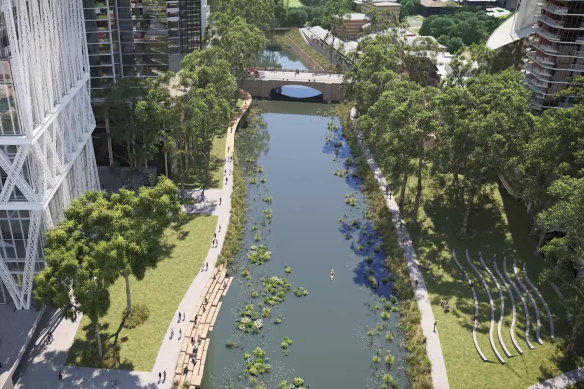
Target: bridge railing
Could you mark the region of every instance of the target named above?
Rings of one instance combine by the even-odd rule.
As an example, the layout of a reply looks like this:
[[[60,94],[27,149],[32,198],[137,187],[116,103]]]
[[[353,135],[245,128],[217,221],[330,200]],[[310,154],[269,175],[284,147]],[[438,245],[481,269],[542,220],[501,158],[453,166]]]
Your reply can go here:
[[[255,70],[260,71],[273,71],[291,73],[299,72],[300,73],[308,73],[316,75],[342,75],[342,73],[331,72],[325,71],[321,71],[301,70],[287,69],[268,67],[256,67]]]

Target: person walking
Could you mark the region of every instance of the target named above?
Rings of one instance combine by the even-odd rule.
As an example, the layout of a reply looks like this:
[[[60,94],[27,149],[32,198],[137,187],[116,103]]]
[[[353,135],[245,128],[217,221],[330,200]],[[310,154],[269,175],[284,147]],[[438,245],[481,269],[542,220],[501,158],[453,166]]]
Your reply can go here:
[[[170,338],[172,338],[174,334],[174,331],[172,327],[170,333]]]
[[[159,382],[160,383],[162,378],[162,374],[160,371],[159,374],[158,373],[159,377],[158,383]]]
[[[437,322],[434,322],[434,325],[433,332],[436,333],[436,330]]]
[[[219,200],[219,204],[220,206],[222,202],[222,198],[220,196]]]
[[[206,271],[208,271],[208,263],[207,262],[205,263]]]
[[[179,312],[178,315],[178,322],[181,322],[181,312]]]
[[[226,176],[225,183],[227,184],[228,183],[228,179]]]
[[[194,319],[194,324],[196,325],[197,324],[197,320],[198,316],[199,315],[195,314]]]
[[[164,369],[163,374],[163,381],[161,382],[165,382],[166,380],[166,372]]]
[[[59,380],[62,381],[63,381],[63,370],[60,370],[58,376]]]

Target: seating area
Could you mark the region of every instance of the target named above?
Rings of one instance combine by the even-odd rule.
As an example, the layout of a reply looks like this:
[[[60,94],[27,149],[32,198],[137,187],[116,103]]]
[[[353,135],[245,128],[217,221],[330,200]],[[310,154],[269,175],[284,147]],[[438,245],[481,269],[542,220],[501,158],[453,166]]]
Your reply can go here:
[[[207,353],[210,342],[209,335],[213,328],[222,304],[220,300],[227,292],[233,280],[233,277],[226,277],[226,269],[222,266],[213,270],[213,274],[205,286],[201,295],[200,300],[191,315],[188,329],[184,335],[175,371],[173,382],[177,383],[181,388],[187,383],[191,389],[199,388],[202,381]]]
[[[488,274],[491,282],[495,285],[500,298],[500,317],[498,322],[497,331],[500,346],[507,357],[513,356],[505,345],[501,331],[501,327],[504,316],[504,299],[503,286],[506,290],[512,307],[512,318],[510,328],[510,338],[516,350],[522,355],[523,351],[516,340],[514,335],[517,316],[515,300],[518,295],[523,307],[525,323],[525,341],[529,349],[536,349],[529,340],[530,319],[529,310],[526,298],[529,299],[536,316],[536,339],[539,344],[543,344],[540,334],[541,328],[539,309],[534,293],[545,311],[549,321],[550,337],[554,338],[554,327],[553,318],[548,306],[541,293],[528,277],[525,263],[522,269],[517,266],[517,262],[514,258],[511,273],[507,268],[507,258],[503,258],[502,272],[497,265],[496,255],[493,255],[492,263],[494,268],[494,274],[489,268],[480,251],[478,255],[480,263],[480,269],[475,263],[466,249],[466,258],[469,265],[484,288],[488,299],[491,313],[491,323],[489,331],[489,340],[493,351],[500,363],[505,363],[502,356],[498,351],[493,338],[493,330],[495,318],[495,304],[493,300],[491,291],[483,272]],[[475,310],[473,330],[473,341],[477,352],[483,361],[488,361],[478,345],[476,334],[479,317],[478,312],[478,295],[470,275],[456,258],[456,254],[453,250],[452,257],[468,284],[473,295]]]

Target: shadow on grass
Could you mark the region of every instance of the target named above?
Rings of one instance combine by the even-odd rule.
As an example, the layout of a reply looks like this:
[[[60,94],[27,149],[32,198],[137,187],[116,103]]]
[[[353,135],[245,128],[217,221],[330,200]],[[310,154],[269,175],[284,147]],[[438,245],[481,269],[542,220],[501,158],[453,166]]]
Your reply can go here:
[[[134,370],[134,365],[128,360],[120,360],[120,352],[122,348],[122,344],[128,340],[126,339],[118,343],[118,338],[119,334],[123,328],[124,320],[123,318],[115,331],[110,330],[109,323],[99,324],[100,332],[102,343],[103,358],[99,359],[95,330],[93,323],[88,324],[82,327],[82,329],[85,335],[84,339],[75,339],[69,353],[67,360],[67,364],[71,365],[91,367],[101,367],[111,369]]]

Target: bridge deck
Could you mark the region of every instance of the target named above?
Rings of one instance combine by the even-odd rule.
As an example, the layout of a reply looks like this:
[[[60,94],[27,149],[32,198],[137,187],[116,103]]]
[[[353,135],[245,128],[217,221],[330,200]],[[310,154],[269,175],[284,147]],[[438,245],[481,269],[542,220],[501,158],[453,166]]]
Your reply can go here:
[[[258,70],[259,75],[258,80],[269,81],[296,81],[300,83],[304,83],[313,82],[322,83],[341,84],[343,81],[343,75],[334,73],[304,72],[299,72],[297,73],[293,70]]]

